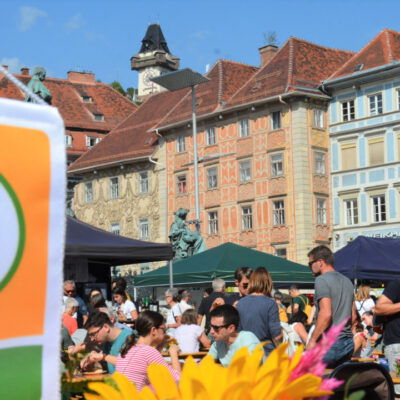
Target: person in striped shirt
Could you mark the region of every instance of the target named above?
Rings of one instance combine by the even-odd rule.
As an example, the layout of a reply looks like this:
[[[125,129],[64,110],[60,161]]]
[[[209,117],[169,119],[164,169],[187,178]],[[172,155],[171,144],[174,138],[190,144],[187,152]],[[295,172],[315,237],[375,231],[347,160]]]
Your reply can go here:
[[[135,335],[131,335],[127,340],[118,357],[116,363],[116,371],[123,374],[134,383],[139,392],[145,386],[150,384],[147,373],[148,366],[154,363],[166,366],[175,380],[179,382],[181,369],[178,357],[179,347],[173,343],[169,348],[169,354],[171,358],[171,365],[166,362],[157,348],[161,348],[166,339],[164,319],[162,315],[156,312],[150,311],[142,312],[136,321],[136,329],[140,337],[136,340]]]

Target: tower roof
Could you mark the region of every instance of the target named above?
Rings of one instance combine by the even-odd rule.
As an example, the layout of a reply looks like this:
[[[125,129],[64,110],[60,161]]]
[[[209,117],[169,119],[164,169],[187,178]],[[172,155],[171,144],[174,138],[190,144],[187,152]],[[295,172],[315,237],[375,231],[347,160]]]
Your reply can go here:
[[[147,30],[145,36],[142,41],[142,45],[139,53],[144,53],[150,51],[158,50],[162,50],[167,53],[171,54],[159,24],[150,24]]]

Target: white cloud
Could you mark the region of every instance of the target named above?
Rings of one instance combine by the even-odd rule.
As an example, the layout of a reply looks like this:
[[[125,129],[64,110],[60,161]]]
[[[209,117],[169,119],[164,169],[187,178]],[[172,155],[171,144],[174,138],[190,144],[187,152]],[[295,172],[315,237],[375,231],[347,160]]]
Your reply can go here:
[[[19,10],[20,14],[19,16],[18,29],[23,32],[29,30],[36,22],[39,18],[48,16],[47,15],[47,13],[39,9],[32,7],[26,6],[22,6]]]
[[[84,21],[82,15],[79,13],[73,16],[66,22],[65,26],[68,31],[78,30],[78,29],[82,27]]]
[[[204,31],[200,30],[192,33],[192,37],[193,37],[200,40],[206,39],[211,36],[211,32],[210,31],[202,30]]]
[[[8,70],[12,73],[20,73],[20,70],[21,68],[26,66],[17,58],[10,58],[4,57],[0,60],[0,64],[2,65],[6,65],[8,66]]]

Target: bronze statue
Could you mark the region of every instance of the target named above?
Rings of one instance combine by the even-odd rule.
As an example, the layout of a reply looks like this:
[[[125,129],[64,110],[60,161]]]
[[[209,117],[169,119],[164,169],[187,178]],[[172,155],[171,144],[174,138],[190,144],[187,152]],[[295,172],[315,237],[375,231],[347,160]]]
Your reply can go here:
[[[27,86],[30,90],[41,98],[49,104],[51,103],[52,96],[50,92],[43,82],[46,76],[46,70],[42,67],[36,67],[33,72],[32,77]],[[28,94],[25,97],[25,101],[30,102],[35,102]]]
[[[174,222],[171,224],[169,236],[174,252],[174,260],[178,260],[189,257],[205,250],[206,248],[204,240],[199,233],[190,230],[186,222],[186,218],[189,210],[180,207],[175,213]]]

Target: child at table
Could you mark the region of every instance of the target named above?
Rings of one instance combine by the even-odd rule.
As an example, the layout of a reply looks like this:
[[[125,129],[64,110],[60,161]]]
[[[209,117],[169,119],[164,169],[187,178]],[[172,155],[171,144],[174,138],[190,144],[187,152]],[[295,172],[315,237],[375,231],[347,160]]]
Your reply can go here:
[[[197,315],[194,310],[190,309],[185,311],[182,315],[181,321],[181,325],[175,329],[174,336],[178,343],[181,353],[195,353],[199,351],[199,347],[200,343],[206,348],[210,347],[211,343],[205,333],[203,328],[197,324]]]

